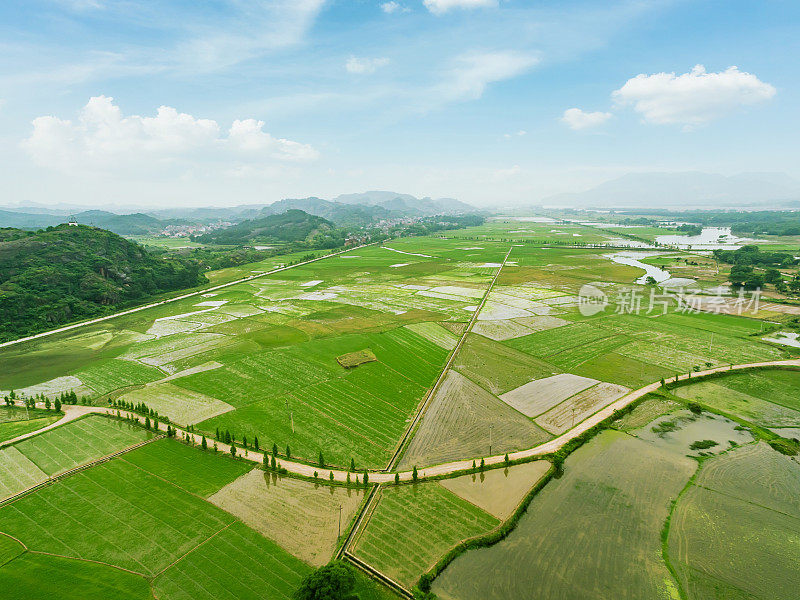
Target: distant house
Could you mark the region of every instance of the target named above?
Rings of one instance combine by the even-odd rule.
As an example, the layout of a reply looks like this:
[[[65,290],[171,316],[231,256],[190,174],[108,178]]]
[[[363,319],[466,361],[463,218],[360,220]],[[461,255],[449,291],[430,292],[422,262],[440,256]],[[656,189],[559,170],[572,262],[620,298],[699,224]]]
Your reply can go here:
[[[78,226],[79,224],[73,215],[69,218],[68,225],[69,226]]]

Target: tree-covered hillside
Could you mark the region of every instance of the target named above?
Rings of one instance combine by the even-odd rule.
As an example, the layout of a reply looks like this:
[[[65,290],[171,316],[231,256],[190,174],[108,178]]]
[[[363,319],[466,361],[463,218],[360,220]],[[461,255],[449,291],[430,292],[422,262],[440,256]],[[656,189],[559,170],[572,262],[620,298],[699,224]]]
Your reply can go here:
[[[322,248],[334,248],[343,245],[345,234],[343,230],[338,230],[330,221],[318,216],[310,215],[300,209],[291,209],[283,213],[245,221],[233,226],[215,231],[193,238],[196,241],[207,244],[234,245],[242,245],[254,243],[292,243],[297,247]]]
[[[12,339],[52,328],[71,321],[99,316],[144,300],[155,294],[196,286],[207,281],[198,262],[177,256],[156,257],[142,247],[111,232],[86,226],[61,225],[36,232],[24,232],[14,235],[12,230],[5,230],[0,240],[0,340]]]

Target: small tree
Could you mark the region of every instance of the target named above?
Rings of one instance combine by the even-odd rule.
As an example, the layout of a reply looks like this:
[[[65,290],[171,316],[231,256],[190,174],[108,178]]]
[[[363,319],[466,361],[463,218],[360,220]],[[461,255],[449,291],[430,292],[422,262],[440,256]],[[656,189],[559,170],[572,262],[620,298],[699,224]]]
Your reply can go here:
[[[395,473],[394,480],[395,485],[398,485],[400,482],[400,478],[399,473]]]
[[[369,478],[368,471],[365,469],[363,473],[363,482],[364,486],[367,486],[369,482]]]
[[[480,470],[481,472],[484,471],[485,466],[485,462],[483,458],[482,457],[480,464]]]
[[[316,471],[314,471],[314,478],[317,479],[318,477],[318,472]]]
[[[278,452],[278,448],[276,443],[273,443],[272,451],[272,455],[275,456],[277,456]]]
[[[472,465],[472,470],[475,471],[476,469],[476,462],[473,458]]]
[[[232,457],[235,457],[236,455],[236,448],[235,444],[231,443],[230,448],[230,453]]]
[[[325,466],[324,457],[322,452],[321,450],[319,451],[318,462],[319,466],[324,468]]]
[[[418,478],[418,470],[416,465],[414,465],[412,471],[412,480],[415,484],[417,482]]]
[[[350,471],[355,472],[356,469],[354,460],[351,456]]]
[[[259,451],[259,444],[258,437],[256,436],[254,436],[254,447],[255,451]]]
[[[289,445],[287,445],[286,448],[286,454],[287,458],[291,459],[291,453]]]
[[[505,466],[508,467],[510,464],[509,454],[508,456],[507,452],[504,457]]]
[[[146,417],[145,420],[145,429],[150,430],[151,428],[151,423],[149,417]]]
[[[201,447],[203,450],[207,450],[208,444],[207,446],[207,441],[205,437],[206,436],[203,436],[201,442]]]
[[[49,398],[46,398],[45,401],[45,406],[46,410],[50,410],[51,406],[51,402]]]
[[[348,471],[346,476],[346,480],[347,484],[350,484],[351,482],[351,475],[349,471]]]
[[[273,470],[277,469],[277,460],[275,456],[272,456],[271,459],[271,466]]]
[[[60,412],[62,407],[61,401],[57,398],[56,397],[54,404],[54,408],[56,412]]]
[[[334,476],[333,471],[330,471],[329,478],[329,479],[332,483],[334,480]]]

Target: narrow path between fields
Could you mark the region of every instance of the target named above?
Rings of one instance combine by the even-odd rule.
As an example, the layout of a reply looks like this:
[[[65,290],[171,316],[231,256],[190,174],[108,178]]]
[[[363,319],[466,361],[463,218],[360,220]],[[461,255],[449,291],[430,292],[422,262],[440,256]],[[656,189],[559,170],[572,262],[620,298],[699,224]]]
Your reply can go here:
[[[662,383],[658,381],[629,393],[598,411],[560,436],[531,448],[509,453],[510,460],[526,459],[555,452],[569,442],[624,407],[647,394],[658,390]],[[1,447],[30,438],[87,414],[100,414],[129,416],[143,421],[144,417],[135,413],[110,407],[64,405],[65,416],[57,422],[38,430],[17,437],[2,443]],[[489,456],[478,456],[431,466],[418,467],[419,478],[445,475],[472,468],[472,460],[480,461],[482,457],[487,466],[501,464],[505,459],[505,453]],[[336,482],[347,482],[348,470],[322,468],[316,465],[287,460],[279,460],[280,465],[290,473],[313,478],[316,472],[322,483],[328,480],[332,472]],[[723,366],[678,376],[679,381],[699,378],[716,373],[753,368],[786,367],[800,367],[800,359],[783,360]],[[393,483],[395,472],[402,482],[412,480],[412,471],[387,472],[381,471],[369,471],[369,482],[378,484]],[[261,465],[268,453],[237,447],[237,456]],[[185,436],[198,446],[203,436],[177,427],[178,434],[181,439]],[[209,449],[216,443],[219,452],[230,453],[230,446],[207,437]],[[167,424],[159,421],[158,430],[166,432]],[[44,408],[43,404],[37,404],[37,408]]]

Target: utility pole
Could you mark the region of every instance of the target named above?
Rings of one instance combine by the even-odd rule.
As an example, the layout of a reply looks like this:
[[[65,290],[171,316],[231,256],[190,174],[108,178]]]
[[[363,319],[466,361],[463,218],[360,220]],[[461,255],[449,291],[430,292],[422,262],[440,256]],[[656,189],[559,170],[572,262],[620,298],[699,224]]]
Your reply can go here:
[[[490,424],[489,429],[490,436],[489,447],[489,456],[493,455],[492,454],[492,438],[493,428],[493,424]]]
[[[341,537],[341,520],[342,510],[342,506],[340,503],[339,508],[339,517],[338,534],[337,539]]]

